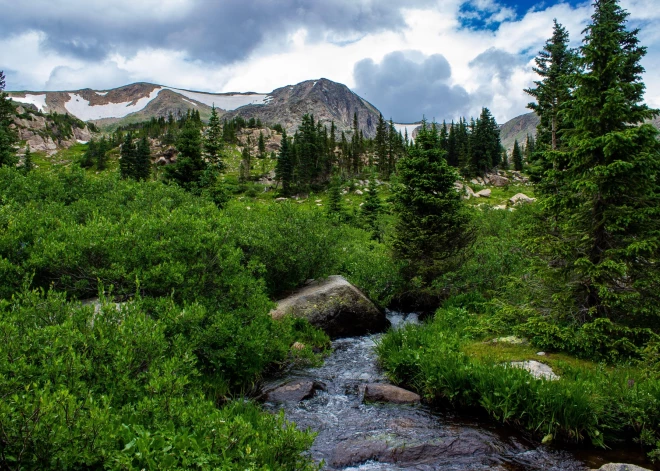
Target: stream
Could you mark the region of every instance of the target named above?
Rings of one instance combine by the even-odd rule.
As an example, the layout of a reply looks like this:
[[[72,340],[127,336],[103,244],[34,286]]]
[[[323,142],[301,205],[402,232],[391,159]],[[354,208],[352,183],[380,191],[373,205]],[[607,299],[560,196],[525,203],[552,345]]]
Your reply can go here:
[[[547,471],[572,470],[590,470],[610,461],[639,462],[641,456],[609,456],[596,450],[571,452],[541,445],[521,434],[486,420],[460,418],[424,405],[364,404],[362,400],[365,383],[388,383],[378,366],[374,348],[380,335],[337,339],[332,344],[333,350],[321,367],[289,371],[285,377],[270,381],[263,390],[271,391],[282,385],[298,380],[312,380],[320,387],[311,398],[298,402],[266,403],[265,407],[273,412],[284,410],[287,419],[294,422],[302,429],[310,428],[318,434],[310,453],[317,462],[324,461],[326,470],[366,471],[413,470],[425,471],[438,470],[542,470]],[[408,322],[418,322],[416,315],[388,312],[388,318],[394,328]]]

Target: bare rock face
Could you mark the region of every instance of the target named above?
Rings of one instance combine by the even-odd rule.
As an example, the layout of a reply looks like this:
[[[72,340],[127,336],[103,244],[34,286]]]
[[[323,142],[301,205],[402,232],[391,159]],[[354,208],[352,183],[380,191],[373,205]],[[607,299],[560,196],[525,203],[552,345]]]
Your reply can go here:
[[[317,390],[325,390],[325,386],[320,382],[304,379],[291,382],[277,388],[267,394],[267,401],[276,403],[287,402],[299,402],[313,397]]]
[[[323,330],[332,338],[357,336],[384,330],[389,324],[384,313],[380,312],[376,306],[362,293],[341,276],[331,276],[324,280],[314,281],[288,297],[279,301],[276,308],[270,313],[275,320],[289,315],[308,319],[311,324]]]
[[[420,403],[421,397],[417,394],[407,390],[388,384],[373,383],[365,385],[364,400],[367,402],[383,402],[397,404],[413,404]]]

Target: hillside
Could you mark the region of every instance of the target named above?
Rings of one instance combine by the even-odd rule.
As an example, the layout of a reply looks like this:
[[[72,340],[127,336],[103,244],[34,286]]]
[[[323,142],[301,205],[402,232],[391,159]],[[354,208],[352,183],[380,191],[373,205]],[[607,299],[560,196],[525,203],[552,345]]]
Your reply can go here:
[[[229,117],[240,116],[247,118],[256,117],[266,124],[280,123],[291,133],[295,132],[304,114],[312,114],[325,125],[334,121],[338,131],[351,131],[354,113],[358,114],[361,129],[366,137],[374,137],[379,112],[375,107],[354,93],[344,85],[325,79],[320,79],[283,87],[268,93],[212,93],[184,90],[155,84],[137,83],[110,90],[38,91],[7,92],[11,98],[26,107],[46,113],[69,114],[83,121],[92,122],[104,130],[111,130],[119,126],[163,116],[183,114],[192,109],[199,110],[202,119],[207,119],[214,105],[222,115],[229,113]]]
[[[509,151],[513,148],[515,140],[517,139],[519,143],[524,143],[526,139],[527,135],[536,136],[536,128],[539,122],[539,118],[535,113],[531,112],[514,118],[500,126],[500,137],[502,145]]]

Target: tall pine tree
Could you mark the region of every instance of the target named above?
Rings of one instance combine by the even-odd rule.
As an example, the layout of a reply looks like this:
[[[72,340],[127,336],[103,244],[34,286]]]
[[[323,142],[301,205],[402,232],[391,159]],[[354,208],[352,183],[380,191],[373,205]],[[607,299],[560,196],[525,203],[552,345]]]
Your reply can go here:
[[[16,151],[15,146],[18,140],[17,134],[10,126],[13,122],[16,111],[15,106],[4,91],[5,87],[5,74],[0,70],[0,167],[5,166],[14,166],[17,162]]]
[[[640,63],[647,49],[639,45],[638,30],[627,31],[626,26],[627,15],[616,0],[594,0],[594,10],[581,50],[581,70],[576,76],[574,96],[566,115],[572,126],[568,147],[570,151],[564,186],[566,194],[560,199],[558,251],[565,259],[563,271],[571,284],[578,306],[577,317],[583,321],[598,317],[605,317],[630,325],[657,324],[660,280],[660,186],[660,147],[657,130],[645,121],[658,115],[658,111],[649,109],[643,102],[645,86],[640,77],[644,70]]]

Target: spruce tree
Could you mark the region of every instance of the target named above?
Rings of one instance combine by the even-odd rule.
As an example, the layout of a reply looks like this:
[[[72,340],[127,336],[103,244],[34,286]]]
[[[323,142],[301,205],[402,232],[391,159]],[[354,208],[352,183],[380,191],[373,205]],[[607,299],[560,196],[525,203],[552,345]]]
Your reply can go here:
[[[176,163],[165,167],[165,178],[191,191],[196,191],[199,187],[199,183],[204,173],[207,169],[207,165],[202,156],[202,141],[200,129],[192,120],[186,120],[177,141],[177,146],[178,153]]]
[[[627,31],[626,26],[627,13],[619,6],[618,0],[594,0],[594,12],[581,48],[580,71],[575,78],[576,87],[567,115],[572,127],[568,144],[570,151],[564,187],[569,190],[560,201],[558,251],[564,255],[564,271],[571,283],[578,306],[579,319],[583,321],[595,317],[606,317],[629,325],[656,324],[658,320],[658,287],[660,283],[660,186],[660,145],[657,138],[658,132],[653,126],[643,122],[658,115],[658,110],[649,109],[643,102],[645,86],[640,77],[644,70],[640,63],[647,49],[639,45],[638,30]]]
[[[388,141],[387,126],[382,114],[380,114],[376,129],[376,135],[374,139],[375,151],[378,161],[379,170],[382,176],[388,173],[387,166],[388,162],[387,155]],[[370,152],[369,157],[369,167],[373,166],[372,154]]]
[[[524,90],[537,100],[527,106],[541,118],[537,130],[538,140],[548,146],[553,151],[562,148],[561,141],[564,131],[569,125],[562,112],[565,105],[570,101],[572,81],[575,75],[577,58],[575,52],[568,47],[569,41],[569,33],[555,18],[552,38],[547,41],[543,49],[535,59],[536,65],[533,69],[542,79],[534,82],[537,87]]]
[[[222,153],[224,148],[223,137],[223,131],[216,108],[213,106],[208,126],[207,126],[204,138],[204,149],[209,163],[217,169],[222,171],[224,168],[224,164],[222,160]]]
[[[136,161],[136,149],[131,132],[127,133],[121,146],[120,157],[120,174],[123,179],[134,178]]]
[[[0,71],[0,167],[5,166],[14,166],[17,162],[16,151],[15,146],[18,141],[17,133],[9,126],[13,123],[14,117],[16,113],[16,109],[13,103],[4,91],[5,87],[5,77],[3,71]]]
[[[361,215],[367,227],[372,232],[372,238],[381,241],[382,239],[382,232],[379,226],[379,219],[382,207],[378,191],[378,187],[374,176],[373,175],[369,182],[368,191],[366,194],[364,203],[361,208]]]
[[[288,196],[292,190],[293,180],[293,158],[291,146],[285,130],[283,130],[279,156],[277,161],[275,170],[276,174],[276,180],[282,183],[282,193]]]
[[[393,245],[395,256],[406,263],[407,278],[418,277],[422,283],[428,284],[445,269],[447,262],[461,253],[473,240],[473,232],[470,227],[470,219],[460,195],[454,188],[454,183],[458,178],[454,169],[446,163],[444,152],[440,149],[438,135],[434,136],[424,123],[414,143],[409,149],[408,154],[399,161],[398,167],[400,183],[394,190],[393,201],[397,217]]]
[[[151,151],[149,142],[147,137],[145,135],[138,143],[136,149],[136,155],[135,166],[133,174],[133,178],[138,181],[147,180],[151,177]]]
[[[98,171],[104,171],[107,167],[107,153],[109,149],[109,144],[104,135],[99,142],[98,151],[96,157],[96,167]]]
[[[26,173],[28,173],[34,169],[34,164],[32,159],[32,155],[29,144],[28,143],[26,149],[25,154],[23,159],[23,163],[22,170]]]
[[[332,179],[332,180],[330,185],[328,189],[328,201],[327,210],[328,214],[341,217],[343,210],[342,204],[341,185],[341,181],[336,177]]]
[[[97,142],[92,138],[87,144],[87,148],[84,153],[80,162],[80,166],[83,168],[90,168],[94,165],[94,161],[98,153],[98,146]]]
[[[512,161],[515,171],[523,171],[523,155],[517,140],[516,138],[512,152]]]

